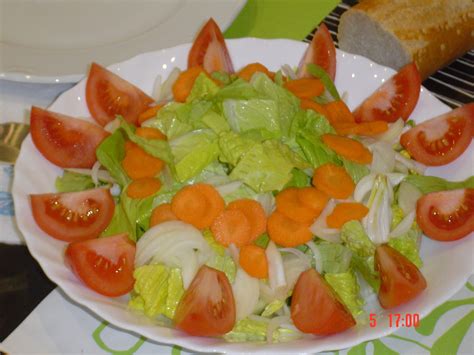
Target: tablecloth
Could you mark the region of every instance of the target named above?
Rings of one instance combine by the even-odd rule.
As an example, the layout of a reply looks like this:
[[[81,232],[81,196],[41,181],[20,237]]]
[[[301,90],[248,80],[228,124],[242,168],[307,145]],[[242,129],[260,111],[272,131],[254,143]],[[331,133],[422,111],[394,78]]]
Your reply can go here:
[[[178,347],[159,344],[116,328],[70,300],[60,289],[56,288],[39,305],[2,343],[0,350],[15,354],[32,353],[51,353],[144,354],[150,353],[179,355],[189,352]],[[352,348],[334,353],[355,355],[364,354],[395,354],[399,353],[414,354],[470,354],[474,353],[473,329],[474,315],[474,276],[447,302],[438,307],[422,321],[419,328],[401,328],[388,337],[360,344]],[[225,32],[225,38],[235,38],[248,36],[268,38],[276,38],[281,37],[302,40],[337,5],[338,1],[330,0],[249,0],[233,23]],[[58,94],[71,87],[71,84],[28,84],[0,81],[0,122],[13,121],[27,121],[28,109],[32,104],[47,107]],[[1,242],[18,243],[23,242],[14,222],[14,210],[10,192],[13,170],[11,165],[0,164],[0,208]]]

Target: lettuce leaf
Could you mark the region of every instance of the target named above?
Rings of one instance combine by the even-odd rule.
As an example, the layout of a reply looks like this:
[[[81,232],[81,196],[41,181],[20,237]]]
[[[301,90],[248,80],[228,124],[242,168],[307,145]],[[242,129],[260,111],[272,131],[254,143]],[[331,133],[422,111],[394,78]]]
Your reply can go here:
[[[243,138],[242,136],[234,132],[230,131],[228,132],[223,132],[219,135],[218,142],[220,152],[219,155],[219,160],[223,162],[231,164],[233,166],[237,165],[243,155],[257,143],[249,139]]]
[[[122,167],[121,163],[125,156],[125,137],[121,129],[117,129],[115,132],[102,141],[96,150],[96,155],[99,162],[104,166],[119,185],[124,186],[128,184],[131,180],[130,179]]]
[[[341,239],[345,244],[354,254],[362,257],[366,257],[373,256],[375,252],[375,246],[369,238],[366,233],[362,225],[359,221],[353,220],[344,224],[341,230]]]
[[[337,165],[341,165],[341,161],[338,155],[324,144],[321,139],[320,136],[310,132],[305,132],[300,134],[296,137],[296,141],[300,147],[307,161],[315,168],[326,163],[332,163]]]
[[[136,240],[136,233],[137,235],[136,227],[132,226],[132,225],[121,203],[117,203],[115,207],[113,216],[111,221],[105,230],[101,233],[101,237],[111,236],[123,233],[127,233],[130,239]]]
[[[196,100],[203,99],[208,99],[213,97],[219,90],[219,86],[210,78],[205,73],[201,73],[196,79],[190,93],[187,98],[185,102],[192,102]]]
[[[265,129],[276,134],[280,133],[280,128],[277,103],[273,100],[265,99],[251,99],[249,100],[225,100],[223,103],[223,109],[224,115],[227,119],[230,125],[235,132],[243,132],[254,129]]]
[[[239,78],[234,81],[230,84],[221,88],[219,92],[215,95],[214,100],[217,101],[222,101],[226,99],[230,99],[245,100],[251,99],[259,97],[259,93],[255,89],[250,83],[244,80]]]
[[[209,260],[206,265],[214,268],[225,273],[230,283],[234,282],[237,270],[236,266],[231,256],[227,255],[225,251],[225,248],[216,241],[212,233],[208,228],[202,232],[204,238],[214,252],[215,253],[214,257]]]
[[[147,127],[157,128],[166,135],[169,140],[173,139],[191,131],[193,127],[190,122],[189,118],[191,110],[191,105],[182,103],[173,102],[166,105],[158,111],[157,118],[155,119],[147,120],[143,125]]]
[[[161,264],[155,264],[151,265],[145,265],[135,269],[134,273],[135,283],[131,298],[129,302],[129,307],[142,312],[149,317],[154,318],[159,315],[162,314],[171,319],[173,319],[177,306],[184,292],[180,269],[171,269]]]
[[[230,342],[241,342],[250,341],[261,342],[266,340],[266,334],[268,326],[268,322],[262,321],[252,320],[248,318],[244,318],[236,323],[232,331],[224,335],[224,339]],[[298,338],[300,337],[300,333],[290,329],[283,328],[279,328],[273,332],[273,341],[287,341]]]
[[[369,174],[370,173],[370,169],[365,165],[354,162],[346,159],[342,157],[340,157],[340,158],[342,162],[343,166],[354,182],[356,184],[365,176]]]
[[[311,177],[309,176],[303,171],[299,169],[295,168],[293,168],[291,172],[291,179],[285,186],[285,188],[294,187],[306,187],[311,186]]]
[[[62,176],[58,176],[55,181],[55,185],[57,192],[63,193],[64,192],[73,192],[82,191],[95,188],[95,184],[92,180],[91,176],[77,173],[65,170]]]
[[[463,181],[456,181],[452,182],[439,177],[422,175],[409,175],[403,180],[418,188],[423,194],[429,194],[427,193],[442,191],[458,189],[474,188],[474,176],[472,176]]]
[[[230,174],[231,178],[243,181],[253,189],[258,192],[266,192],[276,190],[281,190],[292,177],[291,172],[294,167],[303,169],[308,167],[307,163],[302,160],[297,154],[292,151],[285,145],[277,141],[266,141],[261,144],[256,144],[249,149],[241,158],[237,165]]]
[[[170,141],[171,150],[174,160],[174,165],[177,179],[179,182],[183,182],[192,178],[199,174],[203,170],[211,163],[216,160],[219,154],[219,149],[215,133],[211,130],[205,129],[193,131]]]
[[[265,317],[269,317],[271,316],[282,308],[285,303],[285,301],[281,300],[275,300],[266,305],[266,306],[261,314],[261,316]]]
[[[341,244],[334,243],[323,241],[316,244],[321,255],[323,268],[323,272],[328,273],[344,273],[348,271],[350,265],[351,257],[351,252],[348,248]]]
[[[329,284],[335,291],[352,314],[354,318],[356,318],[365,312],[362,307],[364,303],[359,293],[359,285],[356,277],[353,271],[351,270],[341,273],[326,273],[324,276],[325,279]]]
[[[401,236],[389,239],[388,245],[395,249],[403,255],[419,268],[423,265],[423,263],[419,255],[419,251],[418,242],[421,237],[422,232],[415,221],[413,225],[408,232]]]

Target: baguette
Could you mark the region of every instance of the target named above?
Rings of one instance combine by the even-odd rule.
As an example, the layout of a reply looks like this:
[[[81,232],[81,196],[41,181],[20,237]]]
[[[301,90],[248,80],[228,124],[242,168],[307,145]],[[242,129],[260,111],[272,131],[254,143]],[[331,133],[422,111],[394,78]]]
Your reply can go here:
[[[342,50],[367,57],[378,63],[397,69],[414,60],[424,80],[430,75],[474,47],[474,0],[364,0],[347,11],[341,17],[338,32],[339,46]]]

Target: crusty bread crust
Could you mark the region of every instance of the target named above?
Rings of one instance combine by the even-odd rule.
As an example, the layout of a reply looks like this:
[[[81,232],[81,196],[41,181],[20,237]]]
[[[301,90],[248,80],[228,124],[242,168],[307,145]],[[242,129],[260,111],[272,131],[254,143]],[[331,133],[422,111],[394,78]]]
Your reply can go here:
[[[474,0],[364,0],[344,13],[340,20],[338,35],[340,49],[366,56],[380,63],[397,69],[411,61],[415,61],[423,78],[427,77],[456,58],[474,47]]]

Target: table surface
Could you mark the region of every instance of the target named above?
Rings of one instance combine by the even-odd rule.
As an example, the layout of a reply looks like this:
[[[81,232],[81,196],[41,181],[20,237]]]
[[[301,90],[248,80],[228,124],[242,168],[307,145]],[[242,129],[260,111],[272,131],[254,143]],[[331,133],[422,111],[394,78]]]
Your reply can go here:
[[[14,353],[118,353],[122,354],[141,353],[165,353],[178,354],[185,351],[177,347],[162,345],[123,331],[110,325],[87,310],[71,301],[62,291],[46,278],[40,267],[21,243],[21,237],[15,226],[13,204],[10,193],[13,172],[12,165],[0,164],[0,332],[1,350]],[[423,320],[418,329],[400,329],[391,336],[358,345],[341,353],[355,354],[376,353],[384,354],[409,353],[474,353],[474,328],[470,326],[474,321],[474,276],[450,301],[437,308]],[[249,0],[233,23],[225,32],[226,39],[250,36],[269,38],[283,37],[307,41],[311,39],[311,32],[323,18],[335,40],[340,15],[354,2],[350,0],[340,4],[334,0],[320,0],[316,9],[312,0],[294,0],[289,6],[289,1]],[[28,122],[28,110],[31,105],[46,107],[61,93],[70,88],[73,84],[41,84],[8,82],[0,79],[0,122],[15,121]],[[472,52],[426,80],[423,85],[434,92],[436,96],[452,107],[472,101],[474,56]]]

